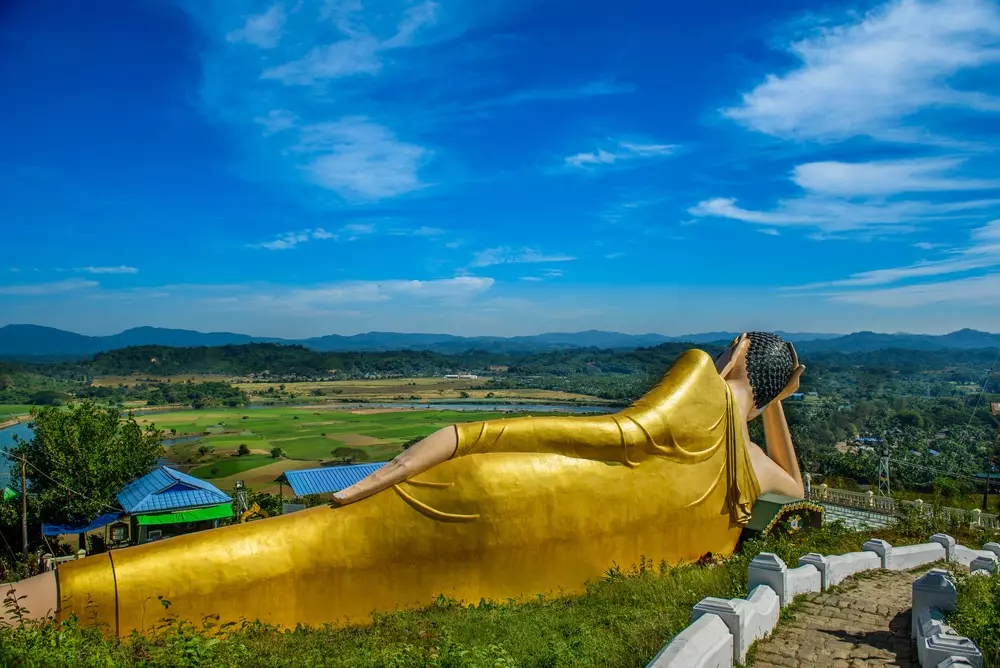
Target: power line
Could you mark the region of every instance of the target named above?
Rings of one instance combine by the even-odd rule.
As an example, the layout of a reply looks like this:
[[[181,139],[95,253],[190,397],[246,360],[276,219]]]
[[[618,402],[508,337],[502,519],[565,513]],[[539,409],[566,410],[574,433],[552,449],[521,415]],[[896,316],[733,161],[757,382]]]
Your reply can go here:
[[[966,432],[968,432],[980,403],[985,393],[985,390],[989,383],[997,364],[1000,359],[1000,347],[998,347],[997,353],[992,364],[983,381],[977,396],[976,402],[971,411],[969,420],[966,427]]]
[[[104,503],[87,495],[74,490],[63,483],[53,478],[29,461],[24,459],[25,463],[40,474],[52,482],[64,489],[78,496],[98,504],[104,508],[117,512],[122,509]],[[5,449],[5,453],[9,458],[10,451]],[[21,493],[25,493],[24,489]]]

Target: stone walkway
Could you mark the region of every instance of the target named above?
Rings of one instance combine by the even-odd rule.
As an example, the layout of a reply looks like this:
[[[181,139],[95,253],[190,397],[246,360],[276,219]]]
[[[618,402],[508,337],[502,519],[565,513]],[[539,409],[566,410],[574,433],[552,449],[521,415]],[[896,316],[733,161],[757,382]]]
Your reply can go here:
[[[780,625],[774,635],[758,644],[753,668],[881,668],[891,666],[917,667],[915,648],[910,641],[910,618],[911,586],[917,575],[905,572],[875,571],[852,578],[824,593],[807,595],[796,604],[793,619]]]

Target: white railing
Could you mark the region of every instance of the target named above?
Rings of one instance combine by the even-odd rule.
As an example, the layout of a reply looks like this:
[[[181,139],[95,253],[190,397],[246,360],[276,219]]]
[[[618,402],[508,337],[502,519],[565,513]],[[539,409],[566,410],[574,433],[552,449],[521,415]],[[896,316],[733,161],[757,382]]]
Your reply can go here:
[[[59,564],[84,558],[87,556],[85,550],[79,550],[78,552],[72,555],[56,557],[50,554],[44,554],[41,558],[41,563],[43,572],[47,572],[55,569]]]
[[[859,492],[830,488],[825,485],[820,485],[811,489],[807,496],[811,500],[891,516],[901,515],[900,505],[915,508],[922,514],[929,517],[936,515],[968,521],[970,525],[985,528],[1000,529],[1000,516],[982,512],[978,509],[967,510],[949,507],[935,507],[921,500],[897,502],[894,498],[876,496],[873,491]]]
[[[744,662],[748,650],[755,641],[768,637],[778,625],[781,609],[791,603],[797,595],[824,591],[856,573],[880,569],[903,571],[944,560],[964,565],[973,573],[988,573],[997,571],[1000,543],[987,543],[981,551],[955,544],[954,537],[936,533],[927,543],[895,547],[882,540],[870,540],[864,544],[862,552],[828,556],[812,553],[800,558],[796,568],[790,568],[774,553],[760,553],[748,567],[748,596],[744,599],[705,598],[693,607],[692,623],[661,649],[646,668],[730,668]],[[945,570],[934,570],[915,581],[913,587],[911,634],[917,643],[919,664],[923,668],[951,665],[983,666],[982,654],[970,640],[959,635],[943,621],[941,614],[955,609],[956,591]]]

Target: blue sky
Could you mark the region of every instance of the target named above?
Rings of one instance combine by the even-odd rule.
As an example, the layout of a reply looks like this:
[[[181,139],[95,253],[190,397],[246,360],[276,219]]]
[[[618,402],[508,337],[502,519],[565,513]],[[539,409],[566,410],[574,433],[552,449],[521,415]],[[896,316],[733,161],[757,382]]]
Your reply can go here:
[[[0,324],[29,322],[100,335],[144,324],[294,337],[379,330],[511,335],[589,329],[678,334],[710,330],[776,329],[821,332],[1000,330],[1000,2],[956,0],[824,4],[775,0],[684,3],[521,0],[290,0],[278,2],[112,0],[96,2],[5,3],[0,10],[0,86],[8,101],[0,112],[0,217],[5,259],[0,268]]]

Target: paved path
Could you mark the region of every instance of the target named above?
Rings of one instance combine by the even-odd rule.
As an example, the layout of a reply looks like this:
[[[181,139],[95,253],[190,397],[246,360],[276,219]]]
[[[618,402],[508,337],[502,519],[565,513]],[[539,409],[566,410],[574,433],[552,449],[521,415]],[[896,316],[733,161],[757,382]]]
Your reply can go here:
[[[911,586],[917,575],[905,572],[875,571],[847,580],[828,592],[806,596],[797,604],[793,619],[780,625],[772,637],[758,644],[754,668],[882,668],[890,666],[917,667],[915,650],[909,638]]]

